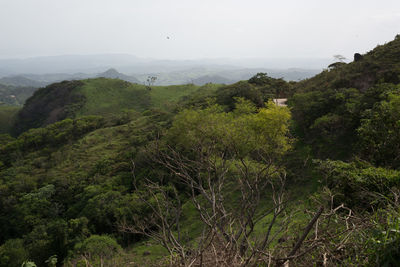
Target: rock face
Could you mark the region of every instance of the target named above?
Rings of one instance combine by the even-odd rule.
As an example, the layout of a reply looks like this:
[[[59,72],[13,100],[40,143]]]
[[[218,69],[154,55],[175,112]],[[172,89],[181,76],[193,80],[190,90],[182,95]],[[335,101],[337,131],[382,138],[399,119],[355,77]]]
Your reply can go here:
[[[357,53],[355,53],[354,56],[354,61],[356,62],[362,60],[363,56],[361,54]]]

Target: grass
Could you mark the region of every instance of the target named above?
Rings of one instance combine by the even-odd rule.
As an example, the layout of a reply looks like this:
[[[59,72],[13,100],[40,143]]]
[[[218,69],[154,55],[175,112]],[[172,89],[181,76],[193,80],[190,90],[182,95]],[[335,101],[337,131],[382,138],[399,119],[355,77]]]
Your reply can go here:
[[[309,197],[318,190],[319,183],[314,178],[310,180],[290,184],[287,189],[291,200],[288,205],[287,212],[291,216],[290,223],[290,231],[281,231],[281,225],[285,222],[283,221],[289,217],[285,216],[279,216],[272,228],[270,237],[278,234],[269,247],[272,248],[278,245],[278,239],[281,237],[289,237],[289,242],[296,242],[298,234],[302,232],[311,219],[310,215],[302,211],[310,207],[309,202]],[[200,219],[199,215],[190,198],[182,207],[181,232],[183,243],[189,246],[196,246],[196,242],[201,235],[204,225]],[[167,260],[168,252],[164,249],[162,254],[157,254],[158,248],[162,248],[159,244],[154,244],[154,240],[148,240],[147,243],[142,243],[134,246],[133,251],[140,263],[155,264],[160,261],[160,257],[164,255],[164,260]],[[264,237],[268,230],[269,225],[273,217],[272,212],[256,223],[251,239],[260,241]],[[240,198],[240,194],[234,181],[230,181],[226,186],[225,192],[229,192],[224,197],[229,207],[232,203],[232,209]],[[257,214],[262,214],[271,209],[274,204],[271,198],[272,194],[268,189],[262,196]],[[141,253],[148,250],[150,254],[146,256]],[[155,252],[152,251],[154,246]]]
[[[76,93],[83,94],[86,99],[85,103],[81,110],[78,111],[77,116],[92,115],[117,114],[128,109],[134,109],[138,111],[143,111],[150,107],[150,96],[148,90],[142,85],[133,84],[117,79],[111,79],[99,78],[97,79],[92,79],[84,80],[84,85],[77,89]]]
[[[96,78],[84,80],[84,85],[76,90],[75,93],[84,95],[86,99],[84,106],[77,112],[76,116],[93,115],[105,115],[118,114],[125,110],[129,110],[144,111],[150,108],[157,108],[163,110],[171,110],[182,97],[187,96],[195,92],[202,87],[190,84],[183,85],[163,86],[152,86],[150,90],[145,85],[133,84],[117,79]]]
[[[141,242],[134,245],[134,246],[127,250],[127,254],[130,255],[132,266],[138,267],[141,266],[163,266],[162,262],[166,263],[168,259],[168,251],[162,246],[152,241],[147,241],[145,242]],[[164,264],[167,265],[169,264]]]
[[[157,108],[164,109],[168,109],[174,103],[178,101],[181,97],[186,96],[194,92],[201,87],[191,84],[187,84],[185,85],[162,86],[153,86],[150,91],[151,101],[152,106]]]

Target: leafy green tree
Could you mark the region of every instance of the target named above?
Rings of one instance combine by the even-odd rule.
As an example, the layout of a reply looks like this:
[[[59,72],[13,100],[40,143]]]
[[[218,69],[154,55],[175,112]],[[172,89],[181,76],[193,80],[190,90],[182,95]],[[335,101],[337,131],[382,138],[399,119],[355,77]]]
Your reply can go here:
[[[268,77],[267,73],[258,73],[252,77],[248,80],[249,83],[259,85],[264,85],[268,84],[268,83],[271,78],[269,77]]]
[[[0,267],[20,267],[22,262],[29,258],[29,255],[27,250],[26,250],[22,239],[8,239],[4,244],[0,246]]]
[[[357,130],[359,137],[359,146],[362,157],[373,162],[378,165],[400,169],[400,94],[388,93],[388,99],[375,104],[373,108],[365,111],[363,119],[361,121],[361,125]]]
[[[197,261],[212,244],[220,246],[222,251],[218,257],[224,255],[229,263],[240,259],[244,265],[257,262],[261,255],[259,251],[264,251],[274,238],[267,229],[264,235],[256,237],[254,232],[256,223],[268,215],[267,227],[273,227],[284,211],[283,196],[283,189],[285,181],[285,172],[280,163],[283,155],[291,148],[291,140],[288,136],[290,113],[286,107],[279,107],[272,102],[267,103],[266,108],[258,108],[249,101],[239,97],[233,112],[226,113],[221,106],[215,105],[199,110],[187,109],[177,115],[160,148],[155,147],[154,161],[162,165],[170,171],[191,196],[191,200],[198,214],[204,228],[202,236],[196,245],[189,247],[182,242],[179,225],[181,214],[179,196],[177,191],[148,180],[143,194],[138,193],[139,198],[154,211],[150,216],[143,216],[134,221],[131,226],[123,226],[125,231],[147,235],[157,239],[173,256],[178,254],[179,264]],[[261,195],[270,193],[271,198],[276,200],[270,212],[256,217],[257,212],[262,213]]]
[[[74,252],[74,256],[77,258],[83,258],[84,262],[89,262],[93,265],[98,266],[103,266],[105,261],[111,258],[122,250],[121,246],[111,237],[106,235],[93,235],[86,239],[82,242],[75,245]]]
[[[258,107],[262,107],[267,99],[263,95],[259,88],[256,87],[256,86],[245,81],[240,81],[240,82],[220,88],[216,93],[216,102],[220,105],[227,106],[229,111],[233,110],[235,107],[235,103],[237,102],[234,100],[238,97],[244,98],[254,103]]]
[[[341,62],[345,62],[343,61],[346,60],[346,59],[347,58],[342,55],[338,54],[333,56],[335,60],[337,60]]]
[[[348,163],[342,161],[324,160],[325,161],[317,160],[317,168],[324,178],[328,187],[338,193],[336,198],[339,203],[344,203],[352,208],[363,208],[375,205],[380,202],[379,198],[384,199],[393,195],[393,191],[392,188],[397,188],[400,184],[400,173],[399,171],[376,167],[368,163],[361,161],[356,161]]]
[[[359,125],[362,107],[362,96],[358,90],[345,88],[346,89],[319,91],[314,91],[296,94],[289,100],[289,104],[292,108],[292,112],[295,123],[294,127],[297,135],[301,137],[307,144],[312,144],[314,152],[318,157],[323,157],[338,158],[345,157],[353,152],[355,140],[357,136],[355,131]]]

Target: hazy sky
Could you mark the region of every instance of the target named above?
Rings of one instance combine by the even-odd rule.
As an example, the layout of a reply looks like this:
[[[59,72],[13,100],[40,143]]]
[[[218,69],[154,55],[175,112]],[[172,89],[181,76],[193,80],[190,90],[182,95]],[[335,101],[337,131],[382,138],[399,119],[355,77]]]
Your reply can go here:
[[[0,0],[0,58],[78,54],[127,53],[142,57],[181,59],[228,57],[233,58],[262,57],[330,57],[334,54],[342,54],[351,58],[354,52],[364,52],[393,39],[400,30],[400,0],[242,0]]]

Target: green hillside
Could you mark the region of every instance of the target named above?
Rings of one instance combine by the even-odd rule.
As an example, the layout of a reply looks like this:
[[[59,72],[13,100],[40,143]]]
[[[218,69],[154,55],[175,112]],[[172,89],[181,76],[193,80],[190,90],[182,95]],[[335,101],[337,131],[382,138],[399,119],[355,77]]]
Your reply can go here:
[[[73,93],[81,95],[85,100],[81,108],[74,112],[73,116],[92,115],[116,114],[126,109],[134,109],[139,111],[143,111],[151,107],[151,99],[148,90],[146,90],[145,86],[134,84],[116,79],[97,78],[97,79],[82,80],[83,85],[75,89]]]
[[[378,47],[349,64],[338,63],[314,77],[297,83],[272,78],[261,72],[250,79],[229,85],[213,85],[145,86],[114,79],[101,78],[57,83],[38,90],[18,113],[15,138],[5,134],[0,137],[0,267],[19,267],[25,261],[33,261],[39,266],[47,266],[56,259],[59,266],[285,266],[396,266],[400,259],[400,79],[400,41],[398,37],[393,41]],[[272,98],[288,98],[288,107],[275,105]],[[0,117],[7,118],[18,110],[4,107]]]
[[[175,103],[182,97],[188,95],[197,90],[201,90],[200,86],[189,85],[167,86],[154,86],[150,88],[143,85],[135,84],[117,79],[96,78],[78,81],[65,81],[60,83],[56,83],[40,89],[28,100],[19,114],[14,129],[14,134],[19,134],[31,128],[35,128],[43,126],[68,118],[75,118],[88,115],[99,115],[107,117],[111,117],[127,110],[144,111],[153,108],[167,110],[175,107]]]
[[[397,35],[395,39],[383,45],[379,45],[369,52],[365,54],[358,60],[347,64],[339,62],[335,64],[321,73],[311,78],[299,82],[296,87],[297,92],[318,91],[324,91],[329,89],[348,88],[355,88],[364,93],[368,88],[377,83],[392,83],[396,84],[400,82],[400,64],[399,60],[400,56],[400,35]]]
[[[24,87],[9,85],[5,85],[0,83],[0,105],[5,105],[20,106],[24,104],[25,102],[37,89],[36,87]]]
[[[10,132],[12,128],[17,114],[21,108],[17,106],[0,106],[0,134],[10,133]]]
[[[312,78],[305,80],[294,85],[294,96],[290,98],[289,104],[293,107],[292,111],[296,124],[296,131],[308,144],[312,144],[313,149],[320,157],[343,158],[352,157],[360,148],[358,129],[369,116],[367,113],[382,101],[386,101],[398,94],[398,85],[400,81],[400,39],[398,35],[396,39],[384,45],[379,46],[364,55],[357,61],[346,64],[342,62],[330,70],[326,70]]]

